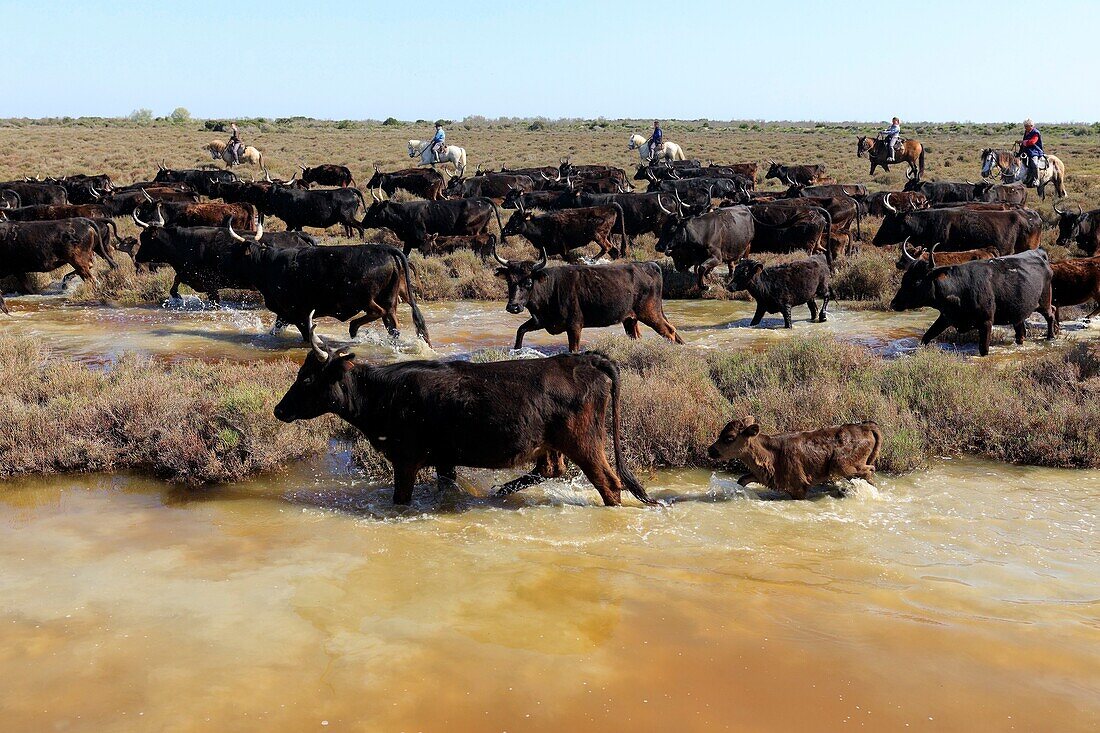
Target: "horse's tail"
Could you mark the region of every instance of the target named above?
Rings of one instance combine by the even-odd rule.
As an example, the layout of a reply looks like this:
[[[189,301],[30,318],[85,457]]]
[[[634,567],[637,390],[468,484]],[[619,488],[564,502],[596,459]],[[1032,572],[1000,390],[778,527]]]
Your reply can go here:
[[[1058,157],[1053,157],[1053,164],[1055,173],[1052,177],[1055,188],[1057,193],[1060,198],[1065,198],[1067,194],[1064,183],[1065,181],[1065,171],[1064,164]]]
[[[460,160],[459,175],[464,175],[465,170],[467,165],[467,157],[465,149],[461,149],[462,151],[460,157],[459,155]]]
[[[673,160],[677,160],[680,161],[685,160],[685,156],[681,146],[676,146],[673,152]]]
[[[258,164],[261,169],[266,170],[263,160],[263,156],[261,152],[257,149]]]

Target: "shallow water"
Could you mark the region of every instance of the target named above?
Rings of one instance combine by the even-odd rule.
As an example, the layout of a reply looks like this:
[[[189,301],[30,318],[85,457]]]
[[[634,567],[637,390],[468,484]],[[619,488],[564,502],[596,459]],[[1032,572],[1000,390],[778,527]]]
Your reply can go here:
[[[419,486],[412,509],[394,509],[386,487],[373,486],[333,466],[314,466],[221,489],[186,490],[136,478],[96,476],[12,482],[0,488],[0,690],[4,731],[296,731],[851,730],[1095,730],[1100,720],[1100,574],[1096,524],[1100,500],[1100,473],[1010,467],[966,459],[940,462],[927,472],[858,485],[843,499],[824,496],[808,502],[775,501],[742,492],[728,475],[697,471],[665,472],[644,479],[659,497],[681,499],[666,509],[598,508],[594,490],[559,480],[501,502]],[[461,474],[470,491],[481,494],[498,476],[475,472]]]
[[[267,310],[236,307],[207,308],[195,297],[163,307],[118,308],[70,305],[58,298],[8,298],[13,316],[0,318],[0,327],[6,332],[39,336],[63,353],[92,363],[108,362],[129,351],[171,360],[195,358],[251,361],[289,357],[299,359],[304,346],[293,326],[276,336],[270,333],[275,317]],[[755,305],[746,301],[667,301],[666,313],[688,344],[710,349],[764,348],[797,334],[829,334],[865,345],[888,357],[916,350],[920,337],[936,316],[929,310],[900,313],[849,309],[843,304],[832,306],[826,324],[809,323],[806,308],[795,309],[794,329],[785,330],[780,316],[767,316],[759,327],[749,328]],[[484,349],[507,349],[513,347],[516,329],[528,316],[507,314],[503,302],[457,302],[421,303],[436,355],[453,357]],[[384,360],[433,356],[432,350],[414,337],[407,305],[398,310],[404,332],[396,345],[377,322],[363,329],[353,343],[362,357]],[[566,350],[566,335],[552,336],[543,331],[528,333],[523,344],[543,352]],[[341,343],[348,341],[347,326],[330,319],[321,319],[318,332]],[[1094,337],[1100,330],[1100,320],[1094,325],[1071,321],[1064,324],[1066,338]],[[623,334],[621,327],[585,329],[581,346],[604,334]],[[1020,349],[1010,345],[993,347],[993,356],[1010,356]],[[1035,330],[1025,343],[1024,349],[1044,348]],[[944,344],[944,348],[976,353],[974,344],[956,346]],[[643,325],[643,338],[661,338]]]

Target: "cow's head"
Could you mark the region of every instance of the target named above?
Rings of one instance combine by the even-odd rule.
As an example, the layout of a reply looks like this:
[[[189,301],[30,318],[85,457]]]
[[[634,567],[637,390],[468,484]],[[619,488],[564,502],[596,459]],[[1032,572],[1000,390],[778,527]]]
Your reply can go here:
[[[897,244],[906,238],[907,218],[906,212],[900,211],[890,203],[888,195],[882,200],[887,210],[879,228],[872,240],[872,245],[879,246]]]
[[[369,189],[380,188],[384,181],[384,175],[376,165],[373,174],[367,185]]]
[[[362,225],[369,228],[379,228],[388,226],[392,219],[391,212],[393,206],[393,202],[375,199],[370,205],[365,212],[362,221]]]
[[[315,311],[310,313],[308,321],[308,334],[312,348],[302,365],[295,381],[275,407],[273,413],[278,420],[288,423],[298,420],[312,419],[328,413],[338,413],[348,404],[348,393],[345,378],[355,366],[355,356],[345,348],[333,349],[316,334],[313,319]]]
[[[908,245],[908,237],[899,248],[899,256],[896,265],[896,270],[907,271],[913,264],[924,259],[928,259],[923,257],[925,251],[923,247],[915,247],[910,249]]]
[[[733,420],[725,426],[716,440],[708,449],[708,455],[712,460],[726,462],[742,456],[751,447],[751,443],[760,434],[760,426],[751,414],[742,418]]]
[[[666,199],[664,193],[657,193],[657,204],[668,218],[660,232],[656,246],[656,251],[673,253],[677,244],[685,239],[689,221],[694,217],[710,211],[711,205],[711,200],[708,196],[702,203],[688,204],[683,201],[678,192],[674,192]],[[664,205],[666,200],[674,204],[675,209],[671,210]]]
[[[171,243],[171,239],[165,228],[165,222],[159,205],[154,205],[156,220],[148,224],[140,218],[138,207],[132,214],[133,222],[142,230],[136,243],[131,246],[130,254],[136,265],[154,262],[163,262],[169,259],[168,253]]]
[[[913,259],[905,270],[899,290],[891,302],[891,308],[896,311],[901,311],[919,308],[932,305],[934,301],[934,286],[936,277],[942,276],[942,273],[935,273],[936,267],[934,251],[934,246],[928,253],[928,259]]]
[[[769,161],[770,164],[767,172],[765,175],[765,179],[779,179],[786,182],[787,176],[787,167],[771,161]]]
[[[981,201],[986,200],[985,198],[993,189],[995,184],[988,181],[983,181],[973,184],[973,199],[976,201]]]
[[[729,284],[729,288],[734,291],[743,290],[747,289],[751,281],[763,271],[764,265],[757,261],[745,258],[740,260],[737,264],[735,268]]]
[[[510,187],[507,192],[502,202],[502,208],[509,209],[518,209],[521,205],[523,193],[524,193],[520,188]]]
[[[444,194],[450,196],[458,195],[462,190],[463,185],[466,180],[464,176],[460,175],[454,175],[447,183],[444,189]]]
[[[505,310],[516,315],[526,308],[535,284],[545,279],[546,275],[547,255],[545,249],[541,249],[541,258],[538,262],[524,261],[511,262],[499,256],[493,246],[492,255],[501,266],[496,270],[495,275],[504,279],[508,289],[508,302]]]
[[[1077,207],[1077,212],[1070,212],[1058,208],[1057,204],[1054,204],[1054,210],[1058,217],[1058,228],[1059,232],[1057,244],[1063,246],[1068,246],[1076,240],[1081,234],[1081,226],[1088,219],[1089,213],[1083,212],[1079,204]]]
[[[527,224],[533,217],[533,213],[525,208],[519,200],[516,212],[512,214],[501,233],[502,240],[511,235],[523,235],[527,230]]]

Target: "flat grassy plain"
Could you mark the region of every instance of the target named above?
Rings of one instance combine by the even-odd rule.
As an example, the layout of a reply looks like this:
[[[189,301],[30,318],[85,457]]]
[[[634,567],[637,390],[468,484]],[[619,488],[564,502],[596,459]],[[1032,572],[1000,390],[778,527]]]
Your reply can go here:
[[[827,338],[796,338],[762,352],[710,353],[656,341],[628,342],[622,337],[603,337],[595,343],[624,364],[624,435],[631,462],[640,466],[705,465],[705,449],[730,414],[754,413],[767,430],[805,429],[830,422],[876,419],[889,435],[879,468],[889,471],[915,470],[933,456],[966,452],[1026,464],[1097,468],[1100,411],[1089,408],[1100,371],[1094,347],[1067,344],[995,367],[930,348],[904,360],[884,361],[862,347]],[[356,441],[335,419],[290,427],[275,423],[270,407],[291,379],[295,364],[174,366],[132,358],[105,372],[67,361],[42,343],[24,344],[0,333],[0,377],[8,386],[0,402],[11,417],[0,429],[0,476],[96,470],[132,470],[187,482],[230,481],[329,449],[330,441]],[[119,184],[152,177],[160,161],[173,168],[211,163],[200,146],[225,134],[203,130],[201,123],[136,125],[115,121],[40,125],[11,119],[0,124],[0,179],[73,173],[109,173]],[[682,145],[689,156],[720,162],[824,163],[839,181],[867,183],[871,189],[899,189],[906,181],[902,168],[868,177],[866,161],[854,155],[856,134],[874,132],[875,125],[671,123],[664,125],[669,139]],[[299,164],[347,164],[362,186],[376,165],[386,170],[410,166],[405,141],[429,136],[432,124],[400,125],[297,122],[243,124],[244,141],[262,149],[272,176],[289,177]],[[450,124],[449,139],[467,149],[470,168],[551,164],[567,154],[577,163],[611,163],[632,171],[638,155],[625,149],[629,133],[646,130],[646,122],[548,122],[536,131],[526,122]],[[1017,125],[931,125],[906,131],[927,145],[927,180],[977,180],[982,147],[1008,147],[1018,134]],[[423,299],[503,298],[502,283],[470,252],[440,258],[411,257]],[[1088,208],[1100,207],[1100,127],[1044,127],[1047,150],[1067,163],[1069,200]],[[893,290],[895,253],[867,247],[841,264],[836,281],[842,299],[865,300],[863,307],[881,307]],[[83,286],[72,299],[117,304],[159,303],[172,278],[164,272],[137,279],[128,263],[93,286]],[[385,479],[387,466],[360,440],[352,452],[369,474]],[[639,237],[636,258],[655,259],[653,237]],[[531,248],[517,241],[503,252],[509,257],[532,256]],[[181,416],[175,431],[154,429],[167,413]],[[1032,195],[1032,204],[1049,219],[1051,198],[1041,204]],[[124,233],[137,233],[131,222],[119,219]],[[731,297],[718,286],[707,297]],[[1056,233],[1048,230],[1043,243],[1052,246]]]

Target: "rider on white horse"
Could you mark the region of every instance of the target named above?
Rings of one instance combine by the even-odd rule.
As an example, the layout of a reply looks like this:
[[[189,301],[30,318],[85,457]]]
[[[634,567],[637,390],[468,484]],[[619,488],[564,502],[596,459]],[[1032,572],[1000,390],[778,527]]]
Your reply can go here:
[[[437,122],[435,125],[435,135],[429,144],[433,154],[435,162],[440,162],[445,149],[445,132],[441,123]]]
[[[228,148],[233,158],[231,165],[240,165],[240,153],[243,146],[240,137],[238,128],[235,122],[231,122],[231,136],[228,143]]]
[[[659,154],[663,149],[663,134],[658,120],[654,120],[653,125],[653,132],[647,143],[650,146],[649,151],[649,160],[652,164],[657,158]]]
[[[1040,132],[1034,125],[1032,119],[1025,119],[1024,124],[1024,135],[1020,143],[1020,155],[1024,157],[1028,168],[1028,175],[1024,182],[1026,187],[1037,183],[1039,175],[1038,170],[1038,158],[1045,156],[1042,146],[1042,140]]]

